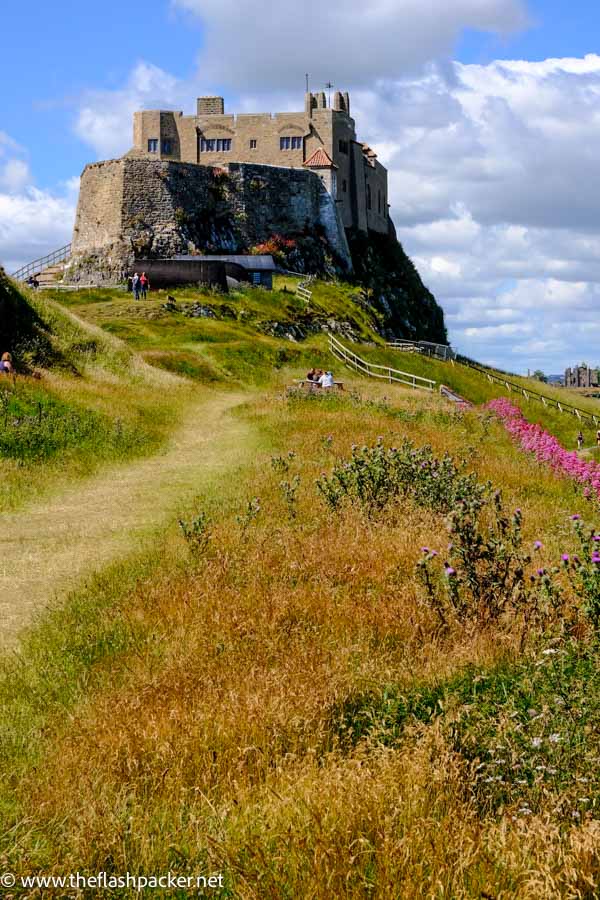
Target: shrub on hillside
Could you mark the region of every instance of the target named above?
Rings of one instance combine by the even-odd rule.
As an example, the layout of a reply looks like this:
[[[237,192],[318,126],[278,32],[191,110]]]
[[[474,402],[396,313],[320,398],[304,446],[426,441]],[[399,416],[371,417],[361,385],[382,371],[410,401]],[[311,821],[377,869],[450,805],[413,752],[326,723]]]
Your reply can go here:
[[[30,365],[47,365],[56,360],[57,354],[52,345],[49,328],[16,286],[0,267],[0,353],[10,351],[13,355],[17,368],[26,368]]]

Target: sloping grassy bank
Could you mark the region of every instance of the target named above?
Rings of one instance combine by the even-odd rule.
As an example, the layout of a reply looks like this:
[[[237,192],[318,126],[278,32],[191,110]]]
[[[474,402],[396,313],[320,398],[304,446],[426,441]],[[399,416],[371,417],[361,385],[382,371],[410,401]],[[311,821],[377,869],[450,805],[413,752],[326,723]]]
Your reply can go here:
[[[530,401],[500,385],[492,383],[479,371],[458,363],[454,365],[419,354],[400,352],[378,346],[364,349],[363,356],[370,361],[436,380],[438,384],[444,384],[474,404],[480,405],[503,396],[508,396],[515,405],[519,406],[528,420],[539,424],[557,437],[567,449],[576,449],[577,432],[581,429],[584,434],[585,446],[594,448],[596,444],[596,426],[581,421],[575,416],[562,413],[537,401]],[[590,398],[581,397],[575,393],[516,376],[510,376],[510,380],[531,391],[536,391],[564,403],[574,405],[600,417],[600,403]],[[596,455],[595,448],[591,454]]]
[[[297,279],[277,276],[274,291],[269,292],[259,288],[249,288],[224,295],[203,291],[193,287],[151,293],[148,300],[135,302],[130,295],[114,290],[92,290],[63,294],[56,292],[48,294],[88,322],[121,339],[151,364],[205,383],[268,384],[274,372],[285,369],[302,372],[314,365],[329,366],[331,362],[322,327],[343,327],[364,341],[378,340],[373,329],[381,323],[379,314],[364,304],[359,290],[348,285],[318,282],[313,285],[313,298],[309,307],[294,292]],[[197,318],[186,315],[193,305],[202,305],[205,315]],[[175,298],[175,303],[166,309],[168,295]]]
[[[210,896],[237,897],[592,897],[600,882],[597,830],[598,679],[593,627],[566,576],[552,575],[561,602],[536,573],[578,547],[569,514],[596,515],[568,482],[539,471],[486,416],[457,412],[437,398],[396,391],[366,383],[360,397],[264,397],[242,413],[263,434],[264,446],[233,475],[209,484],[178,530],[176,522],[151,557],[132,559],[92,582],[34,633],[19,664],[8,663],[0,684],[2,860],[12,872],[223,873],[226,886]],[[471,509],[487,551],[477,564],[491,593],[476,601],[459,567],[456,605],[452,599],[452,575],[436,574],[436,558],[427,554],[436,591],[429,593],[423,580],[423,546],[448,558],[448,514],[456,524],[453,543],[462,547],[465,508]],[[496,558],[512,572],[511,589],[494,566]],[[485,485],[489,481],[503,492],[502,512]],[[449,451],[456,464],[438,462]],[[477,513],[477,497],[488,497]]]
[[[142,365],[125,346],[66,312],[49,299],[30,295],[6,281],[0,287],[10,299],[8,318],[4,320],[3,333],[15,341],[4,345],[13,351],[18,373],[16,378],[0,377],[0,510],[15,509],[75,478],[90,475],[108,462],[121,462],[156,451],[172,431],[188,398],[189,389],[177,379]]]

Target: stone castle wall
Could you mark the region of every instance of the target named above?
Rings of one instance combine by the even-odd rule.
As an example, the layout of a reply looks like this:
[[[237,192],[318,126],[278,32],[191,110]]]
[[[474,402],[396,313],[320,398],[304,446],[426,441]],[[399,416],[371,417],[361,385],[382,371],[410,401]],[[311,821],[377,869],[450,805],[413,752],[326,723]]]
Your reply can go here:
[[[374,153],[357,141],[355,120],[350,116],[350,99],[338,91],[334,97],[333,108],[328,108],[325,93],[305,95],[305,110],[296,112],[247,114],[225,114],[223,97],[199,97],[196,115],[184,115],[181,111],[145,110],[134,113],[133,147],[127,155],[221,167],[236,162],[300,169],[316,150],[324,148],[336,167],[337,179],[333,195],[345,227],[387,233],[389,225],[387,170],[377,160]],[[282,149],[281,138],[289,139]],[[207,141],[213,149],[206,149]]]
[[[317,175],[307,170],[232,163],[225,170],[194,164],[129,157],[88,165],[82,175],[72,246],[72,260],[67,273],[67,280],[93,279],[111,281],[132,266],[136,258],[167,258],[190,252],[241,252],[277,233],[287,236],[303,233],[323,233],[334,252],[351,267],[350,255],[344,229],[335,204]]]

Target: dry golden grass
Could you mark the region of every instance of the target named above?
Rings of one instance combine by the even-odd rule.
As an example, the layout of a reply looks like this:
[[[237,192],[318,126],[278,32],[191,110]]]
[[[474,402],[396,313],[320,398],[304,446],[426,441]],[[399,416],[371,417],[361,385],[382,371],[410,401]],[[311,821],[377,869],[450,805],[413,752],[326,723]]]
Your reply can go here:
[[[572,486],[536,469],[514,450],[498,427],[483,428],[476,414],[460,415],[437,399],[396,393],[396,418],[377,405],[264,399],[247,410],[248,421],[283,451],[294,450],[290,474],[302,478],[292,517],[267,453],[260,454],[236,483],[227,483],[222,515],[215,515],[207,554],[142,582],[121,607],[121,615],[147,636],[134,651],[109,660],[102,685],[73,708],[67,723],[59,714],[47,724],[41,763],[15,786],[24,815],[18,854],[21,868],[43,867],[43,871],[226,871],[233,896],[244,898],[500,898],[593,897],[598,881],[597,822],[558,828],[551,817],[517,821],[510,812],[484,819],[471,798],[468,771],[438,724],[409,726],[402,740],[386,747],[371,738],[351,744],[339,726],[339,714],[361,696],[380,697],[388,684],[408,692],[414,685],[443,682],[467,664],[485,667],[517,655],[519,628],[439,632],[413,573],[422,545],[443,548],[447,540],[442,517],[406,503],[376,522],[355,510],[333,516],[317,498],[313,480],[354,444],[405,437],[468,457],[482,477],[503,488],[507,503],[522,507],[527,540],[543,538],[548,558],[558,557],[568,534],[561,526],[576,500]],[[253,496],[261,497],[261,513],[245,527],[236,519]],[[367,389],[373,402],[386,392],[378,387]]]

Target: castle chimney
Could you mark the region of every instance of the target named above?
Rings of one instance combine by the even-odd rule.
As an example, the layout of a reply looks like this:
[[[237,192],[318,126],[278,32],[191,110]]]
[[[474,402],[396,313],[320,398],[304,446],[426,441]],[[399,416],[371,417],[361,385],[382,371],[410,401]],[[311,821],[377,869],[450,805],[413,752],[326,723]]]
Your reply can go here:
[[[350,114],[350,103],[349,94],[346,90],[343,94],[343,98],[345,111],[349,116]]]
[[[205,96],[197,99],[197,116],[218,115],[224,115],[224,98],[217,96]]]
[[[312,117],[312,111],[317,107],[317,101],[315,95],[308,91],[305,95],[305,112],[307,116]]]

